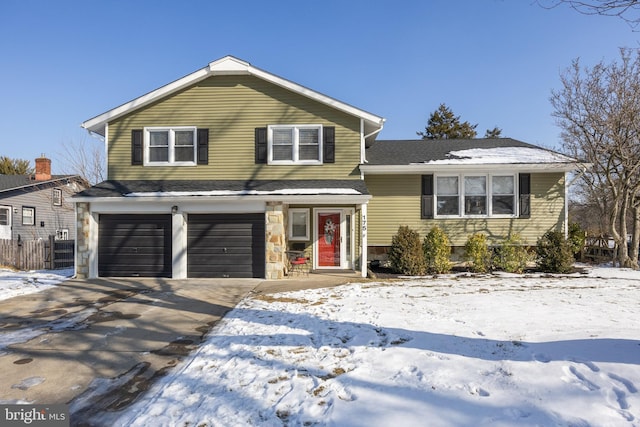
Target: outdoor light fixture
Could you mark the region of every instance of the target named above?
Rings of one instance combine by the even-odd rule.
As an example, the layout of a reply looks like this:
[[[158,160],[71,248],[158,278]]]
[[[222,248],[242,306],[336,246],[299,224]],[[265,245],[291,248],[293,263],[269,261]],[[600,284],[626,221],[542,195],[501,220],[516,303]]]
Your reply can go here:
[[[176,205],[172,206],[171,211],[172,214],[176,214],[178,211],[178,207],[179,206]]]

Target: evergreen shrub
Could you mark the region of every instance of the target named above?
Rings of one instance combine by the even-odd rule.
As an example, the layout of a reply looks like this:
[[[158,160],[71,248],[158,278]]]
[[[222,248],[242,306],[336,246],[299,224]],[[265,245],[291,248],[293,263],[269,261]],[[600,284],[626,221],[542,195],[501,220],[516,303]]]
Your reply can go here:
[[[465,251],[464,257],[466,261],[470,263],[471,270],[474,272],[482,273],[490,271],[491,265],[491,253],[488,245],[486,236],[482,233],[476,233],[469,237],[464,247]]]
[[[564,238],[564,233],[557,231],[548,231],[538,240],[536,248],[536,264],[539,269],[545,272],[556,273],[567,273],[572,271],[574,256],[572,246],[568,240]]]
[[[506,272],[522,274],[523,273],[529,261],[531,261],[533,257],[525,245],[521,237],[517,233],[510,236],[496,249],[494,259],[494,266],[498,269]]]
[[[424,275],[426,272],[426,264],[419,235],[416,231],[411,229],[407,226],[400,226],[397,233],[392,238],[392,244],[388,255],[391,267],[395,271],[402,274],[411,275]]]
[[[438,226],[434,226],[426,236],[423,242],[423,250],[426,263],[427,271],[431,273],[435,273],[440,274],[449,272],[452,267],[452,263],[450,259],[451,247],[450,249],[451,244],[449,239],[445,232]]]

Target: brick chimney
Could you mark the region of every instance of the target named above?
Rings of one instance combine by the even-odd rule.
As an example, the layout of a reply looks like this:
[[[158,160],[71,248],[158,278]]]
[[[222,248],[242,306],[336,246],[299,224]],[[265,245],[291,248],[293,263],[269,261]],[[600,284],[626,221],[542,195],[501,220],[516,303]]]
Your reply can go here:
[[[35,180],[40,181],[51,180],[51,160],[47,158],[42,153],[41,157],[35,159]]]

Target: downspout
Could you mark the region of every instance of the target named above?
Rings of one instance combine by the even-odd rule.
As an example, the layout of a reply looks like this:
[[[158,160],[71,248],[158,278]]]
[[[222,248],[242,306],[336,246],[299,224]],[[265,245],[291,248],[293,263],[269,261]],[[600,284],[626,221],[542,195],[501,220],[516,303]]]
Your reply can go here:
[[[361,158],[360,163],[362,164],[367,163],[365,152],[366,146],[365,148],[366,139],[382,131],[384,126],[384,122],[380,123],[380,128],[366,135],[364,135],[364,119],[361,118],[360,121],[361,130],[360,134],[362,135],[361,140]]]

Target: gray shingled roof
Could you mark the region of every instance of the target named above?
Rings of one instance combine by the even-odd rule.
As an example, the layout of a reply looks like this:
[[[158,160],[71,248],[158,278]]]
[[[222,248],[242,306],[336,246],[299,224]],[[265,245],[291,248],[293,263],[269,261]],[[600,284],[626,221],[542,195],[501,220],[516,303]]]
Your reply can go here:
[[[78,175],[52,175],[51,180],[41,181],[37,181],[33,179],[33,175],[4,175],[0,174],[0,192],[5,192],[38,185],[45,183],[50,183],[65,179],[77,179]]]
[[[364,181],[354,179],[352,180],[169,180],[155,181],[133,180],[115,181],[111,180],[105,181],[79,193],[75,197],[121,197],[131,193],[180,192],[237,191],[262,191],[275,192],[284,190],[309,189],[353,189],[364,195],[369,194]],[[290,190],[288,194],[295,194]],[[328,192],[322,194],[331,194]]]
[[[405,165],[447,159],[450,152],[480,148],[524,147],[545,150],[540,147],[510,138],[492,138],[490,139],[450,139],[444,140],[440,139],[398,140],[378,140],[366,149],[366,157],[368,165]]]

